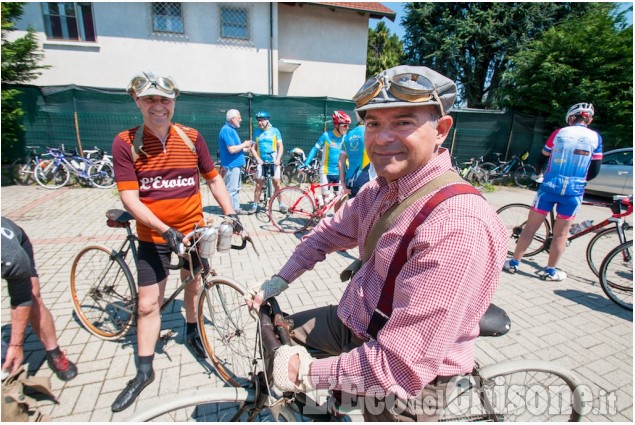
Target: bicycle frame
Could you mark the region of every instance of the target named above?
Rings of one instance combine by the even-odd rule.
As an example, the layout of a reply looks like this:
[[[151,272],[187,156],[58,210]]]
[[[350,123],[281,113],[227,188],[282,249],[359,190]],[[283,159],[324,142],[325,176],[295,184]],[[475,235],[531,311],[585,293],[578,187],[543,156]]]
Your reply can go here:
[[[629,202],[624,202],[628,209],[624,212],[621,212],[622,201],[627,197],[621,197],[614,200],[613,204],[590,202],[582,202],[583,205],[603,206],[611,208],[613,212],[612,216],[607,218],[604,220],[568,237],[567,240],[570,242],[589,233],[593,232],[611,224],[611,223],[615,223],[620,241],[620,243],[624,243],[626,240],[624,229],[624,217],[633,214],[633,205]],[[555,222],[555,215],[553,209],[550,212],[550,223],[552,229]]]
[[[332,198],[332,199],[320,206],[317,199],[316,191],[325,188],[329,188],[341,187],[341,183],[331,183],[321,184],[312,182],[308,188],[303,192],[310,195],[316,208],[316,215],[319,217],[323,217],[326,213],[329,210],[339,202],[343,197],[347,195],[342,192]]]

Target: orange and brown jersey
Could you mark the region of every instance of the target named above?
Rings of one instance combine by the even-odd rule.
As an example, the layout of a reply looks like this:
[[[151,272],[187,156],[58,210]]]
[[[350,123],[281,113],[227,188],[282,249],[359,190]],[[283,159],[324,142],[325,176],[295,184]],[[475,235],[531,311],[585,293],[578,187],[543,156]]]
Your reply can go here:
[[[144,129],[143,145],[137,160],[133,162],[132,145],[137,127],[121,132],[114,138],[112,151],[114,159],[115,177],[119,191],[138,190],[140,199],[161,221],[185,234],[191,231],[203,216],[199,179],[199,169],[204,179],[214,178],[218,173],[204,140],[197,130],[174,123],[194,142],[196,153],[191,150],[172,127],[164,145],[148,128]],[[139,240],[163,244],[164,240],[160,234],[141,223],[136,223]]]

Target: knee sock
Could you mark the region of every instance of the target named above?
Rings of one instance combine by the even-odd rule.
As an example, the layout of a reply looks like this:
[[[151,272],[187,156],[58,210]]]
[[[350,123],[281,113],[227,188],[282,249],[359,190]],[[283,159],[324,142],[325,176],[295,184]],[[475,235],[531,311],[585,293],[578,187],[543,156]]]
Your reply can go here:
[[[197,332],[197,324],[195,323],[191,323],[187,322],[186,325],[186,333],[188,337]]]
[[[138,365],[137,376],[141,375],[142,378],[146,379],[152,374],[153,370],[153,362],[154,354],[147,356],[139,356],[138,361]]]

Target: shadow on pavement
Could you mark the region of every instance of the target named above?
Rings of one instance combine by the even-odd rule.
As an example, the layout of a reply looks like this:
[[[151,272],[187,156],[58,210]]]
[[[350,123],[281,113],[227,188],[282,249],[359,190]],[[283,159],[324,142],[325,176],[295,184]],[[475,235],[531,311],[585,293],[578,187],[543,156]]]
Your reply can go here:
[[[569,289],[563,290],[557,289],[559,290],[554,290],[554,294],[576,302],[593,310],[604,312],[631,322],[633,321],[633,312],[624,309],[615,304],[609,299],[597,294],[590,293]]]

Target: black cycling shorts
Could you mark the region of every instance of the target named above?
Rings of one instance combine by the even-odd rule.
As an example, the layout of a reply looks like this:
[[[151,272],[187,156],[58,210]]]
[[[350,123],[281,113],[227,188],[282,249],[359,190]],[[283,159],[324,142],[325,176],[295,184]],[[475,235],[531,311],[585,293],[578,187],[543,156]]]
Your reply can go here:
[[[157,283],[167,278],[170,271],[169,266],[174,253],[168,248],[166,244],[156,244],[149,242],[139,241],[138,248],[137,275],[137,282],[138,286],[149,286]],[[201,265],[201,261],[197,254],[193,254],[193,265],[195,269]],[[190,270],[189,262],[185,260],[183,268]]]

